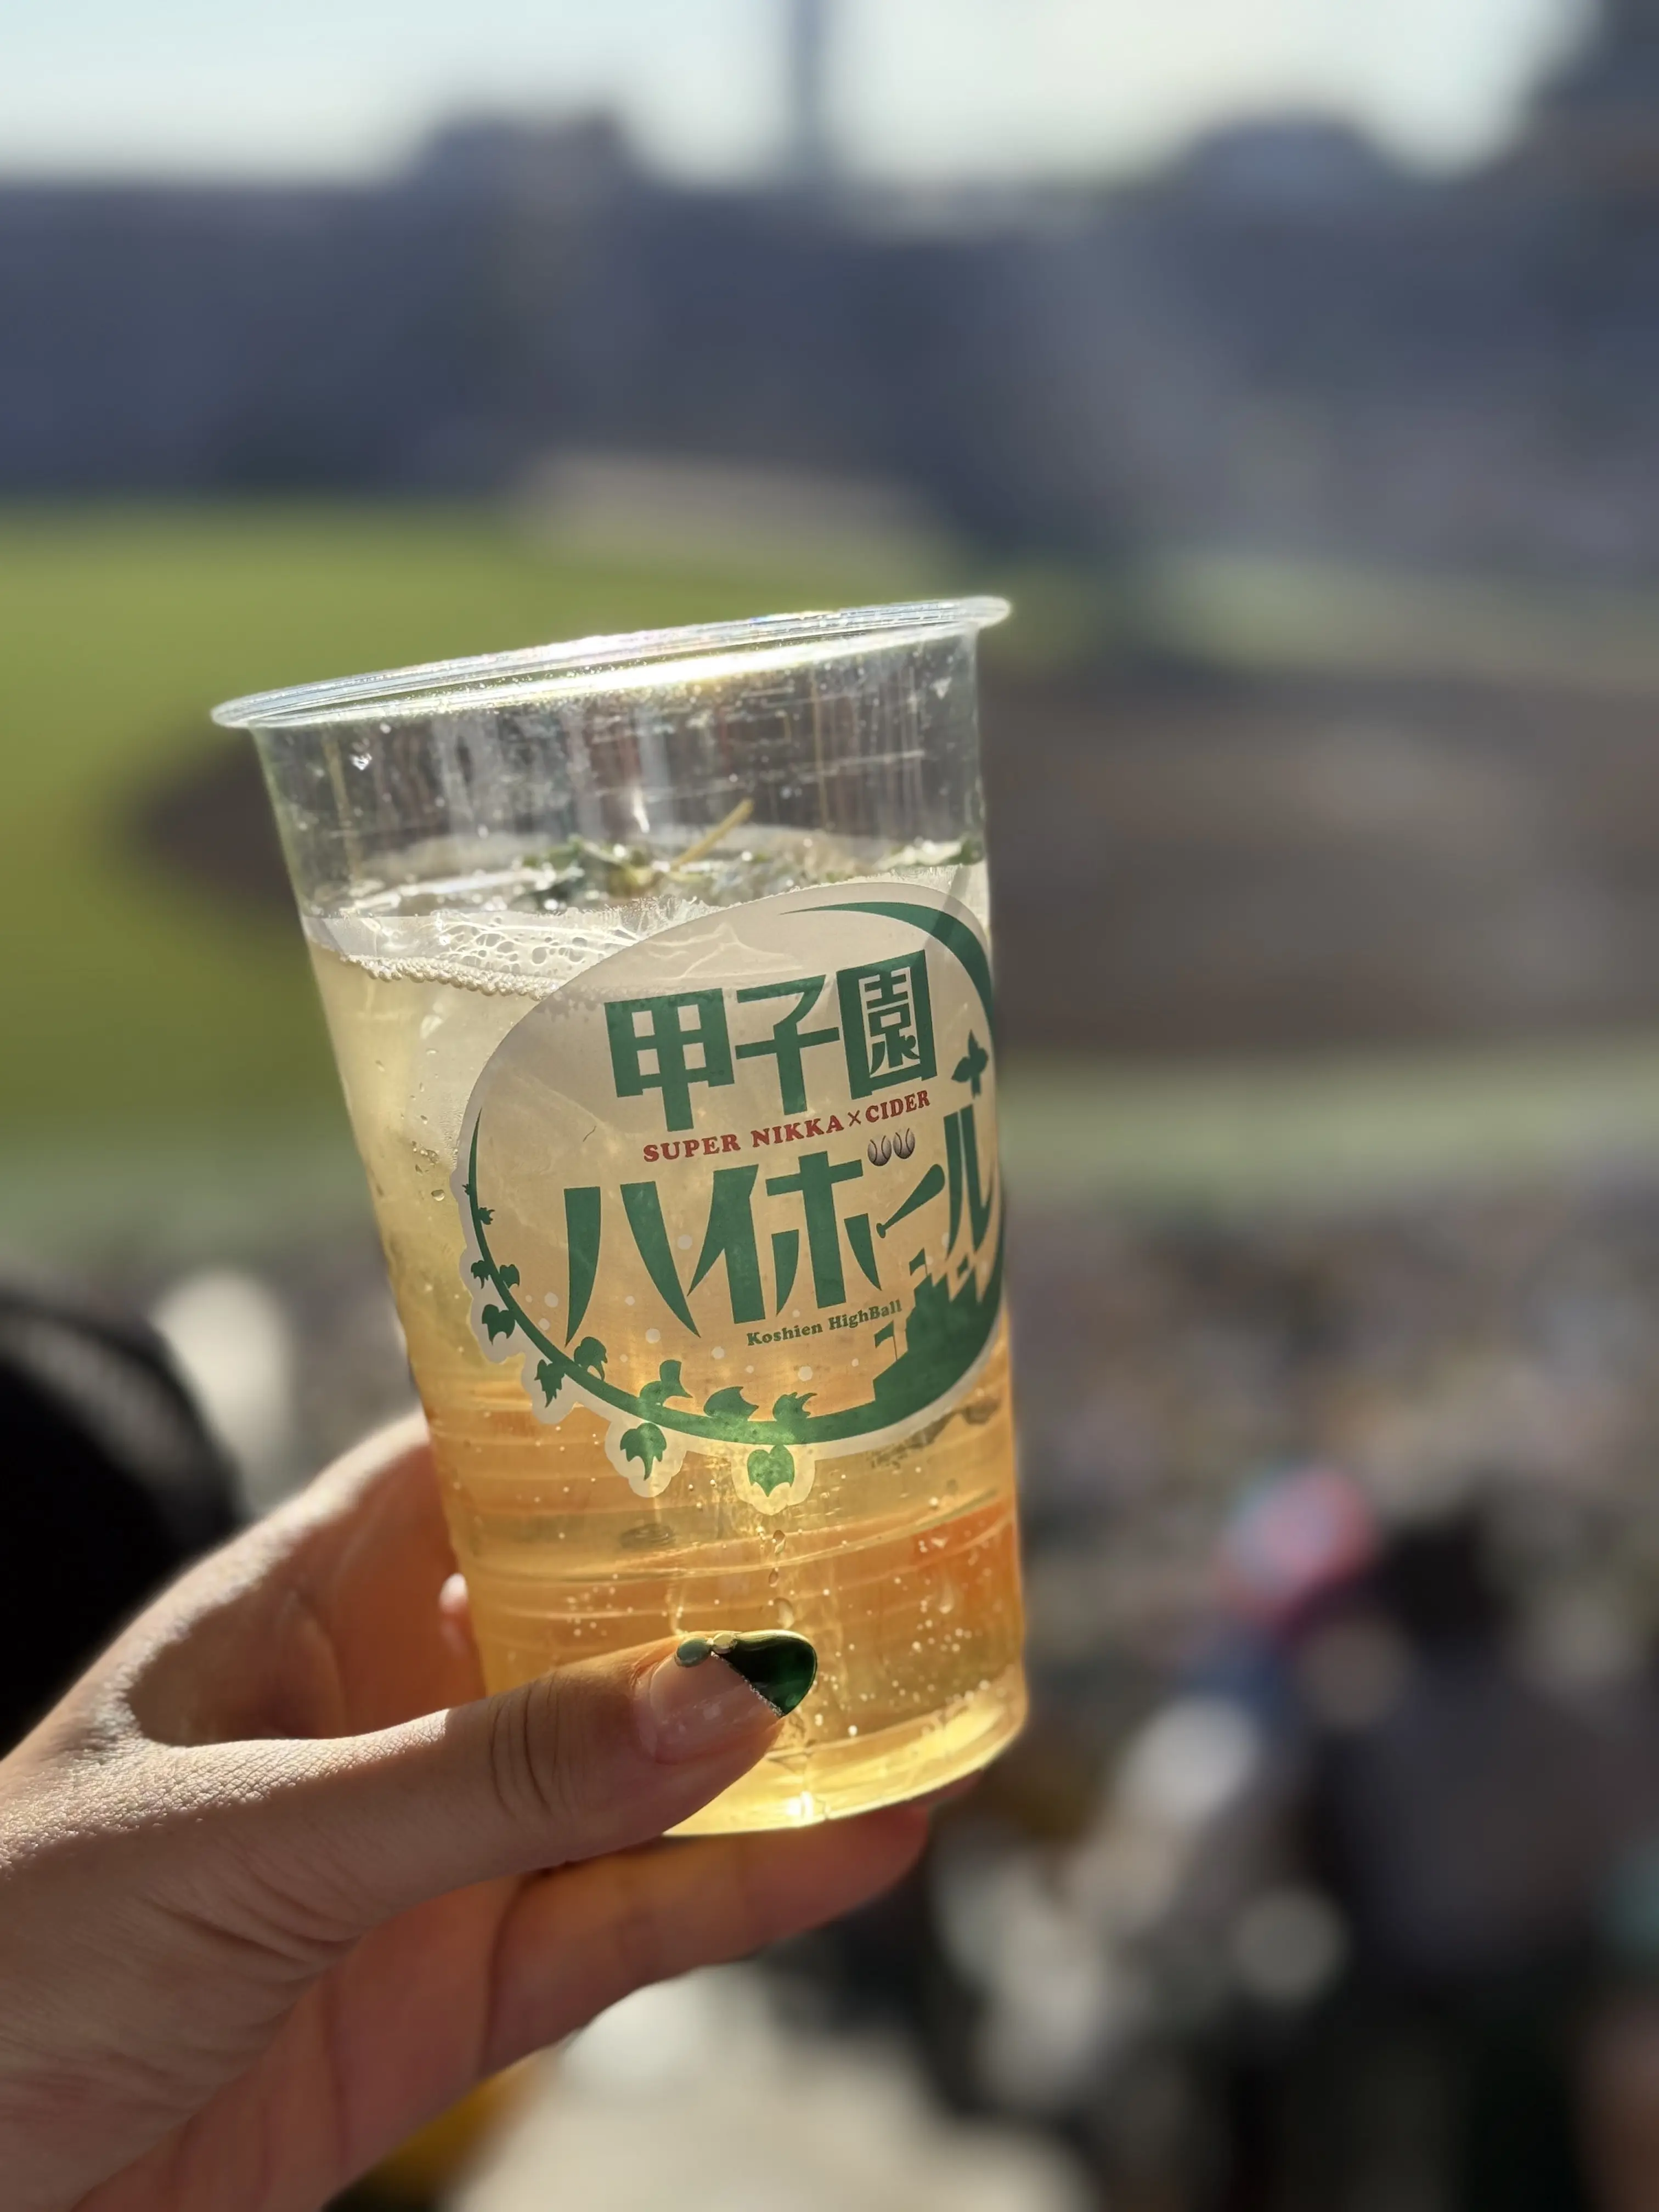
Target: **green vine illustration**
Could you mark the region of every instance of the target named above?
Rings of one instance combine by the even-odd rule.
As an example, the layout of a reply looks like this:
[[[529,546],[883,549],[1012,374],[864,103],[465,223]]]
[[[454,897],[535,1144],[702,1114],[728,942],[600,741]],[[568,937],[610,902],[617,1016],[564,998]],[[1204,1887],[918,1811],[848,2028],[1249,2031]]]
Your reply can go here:
[[[811,1419],[805,1408],[815,1393],[785,1394],[774,1401],[772,1420],[793,1439],[801,1439],[809,1433]]]
[[[750,1484],[769,1497],[778,1487],[793,1485],[796,1472],[793,1458],[787,1446],[778,1443],[767,1448],[757,1449],[749,1455],[747,1470]]]
[[[666,1452],[666,1437],[660,1428],[651,1423],[644,1423],[624,1431],[620,1439],[621,1450],[625,1458],[637,1461],[648,1480],[656,1463]]]
[[[678,1358],[661,1362],[658,1379],[645,1385],[638,1394],[639,1404],[654,1413],[661,1410],[670,1399],[690,1397],[683,1383],[681,1362]]]
[[[704,1412],[712,1417],[745,1424],[750,1421],[757,1410],[757,1407],[746,1400],[740,1387],[733,1386],[717,1390],[705,1402]]]
[[[968,1033],[967,1049],[953,1071],[952,1080],[970,1085],[972,1096],[977,1099],[981,1095],[984,1074],[990,1064],[989,1055],[980,1043],[975,1032],[970,1029]]]

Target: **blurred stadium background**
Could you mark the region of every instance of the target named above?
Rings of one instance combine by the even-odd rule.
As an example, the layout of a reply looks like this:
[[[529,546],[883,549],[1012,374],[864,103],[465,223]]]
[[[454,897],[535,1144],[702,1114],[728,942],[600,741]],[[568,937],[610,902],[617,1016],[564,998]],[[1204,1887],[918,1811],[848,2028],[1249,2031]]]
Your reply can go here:
[[[642,1996],[362,2195],[465,2212],[761,2203],[1023,2212],[1649,2212],[1659,2200],[1659,32],[1655,0],[1278,0],[1243,14],[1201,0],[967,1],[617,3],[607,57],[568,7],[517,59],[500,6],[446,32],[359,3],[238,35],[175,1],[81,4],[9,23],[0,108],[1,1246],[9,1272],[155,1318],[258,1508],[409,1395],[394,1318],[252,761],[204,724],[213,700],[263,684],[601,630],[968,587],[1007,590],[1018,619],[988,641],[985,729],[1003,1000],[1036,1718],[899,1898],[781,1959]]]

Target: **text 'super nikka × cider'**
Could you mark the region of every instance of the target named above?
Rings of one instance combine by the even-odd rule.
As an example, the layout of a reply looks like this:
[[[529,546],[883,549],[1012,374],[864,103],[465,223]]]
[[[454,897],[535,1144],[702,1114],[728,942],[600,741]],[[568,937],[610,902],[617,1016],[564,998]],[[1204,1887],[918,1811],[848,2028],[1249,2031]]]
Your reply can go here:
[[[811,1638],[820,1679],[763,1765],[690,1825],[702,1829],[767,1827],[862,1809],[938,1787],[988,1759],[1019,1725],[1024,1705],[996,1120],[996,1045],[977,758],[974,637],[1000,605],[973,601],[776,619],[454,663],[236,702],[220,719],[254,731],[272,791],[434,1449],[489,1683],[498,1688],[573,1657],[664,1636],[787,1626]]]

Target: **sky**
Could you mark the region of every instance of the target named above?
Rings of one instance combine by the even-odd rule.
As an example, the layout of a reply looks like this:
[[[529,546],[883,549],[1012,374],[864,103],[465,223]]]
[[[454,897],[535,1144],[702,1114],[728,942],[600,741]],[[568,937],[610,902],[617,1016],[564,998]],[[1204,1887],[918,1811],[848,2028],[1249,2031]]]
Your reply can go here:
[[[552,117],[603,107],[620,116],[641,157],[670,173],[710,181],[752,175],[777,163],[783,146],[785,0],[0,0],[0,172],[17,175],[339,177],[384,172],[447,116],[489,112]],[[1536,81],[1583,37],[1595,0],[834,0],[828,91],[835,143],[848,167],[866,177],[921,185],[1085,176],[1146,166],[1220,121],[1290,109],[1352,119],[1404,157],[1438,165],[1473,161],[1504,142]]]

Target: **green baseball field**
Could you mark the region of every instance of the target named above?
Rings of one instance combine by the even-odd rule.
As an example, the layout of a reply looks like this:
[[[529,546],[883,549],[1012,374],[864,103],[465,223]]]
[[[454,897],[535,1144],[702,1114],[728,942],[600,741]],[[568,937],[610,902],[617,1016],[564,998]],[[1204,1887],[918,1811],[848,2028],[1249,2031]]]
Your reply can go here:
[[[1198,561],[1104,581],[1050,568],[998,578],[963,559],[923,562],[625,561],[540,541],[505,510],[297,504],[0,510],[0,709],[7,781],[0,817],[0,1241],[27,1254],[76,1254],[124,1242],[193,1252],[258,1224],[299,1227],[362,1203],[296,927],[274,904],[227,896],[160,851],[144,830],[158,792],[189,784],[241,740],[213,732],[206,713],[217,698],[265,685],[602,631],[1002,582],[1024,617],[993,643],[1005,669],[1051,675],[1147,636],[1238,665],[1427,665],[1443,675],[1562,674],[1635,697],[1659,696],[1658,635],[1640,599],[1550,597],[1481,586],[1428,587],[1268,564]],[[1547,1161],[1585,1148],[1645,1149],[1659,1129],[1659,1055],[1640,1038],[1559,1048],[1186,1073],[1078,1063],[1012,1069],[1008,1096],[1011,1166],[1034,1192],[1053,1181],[1167,1198],[1281,1197],[1366,1180]]]

